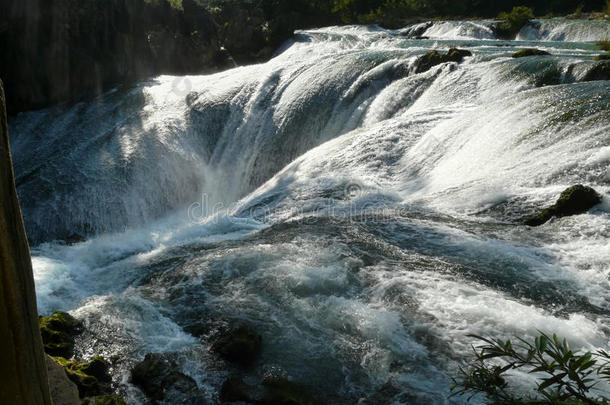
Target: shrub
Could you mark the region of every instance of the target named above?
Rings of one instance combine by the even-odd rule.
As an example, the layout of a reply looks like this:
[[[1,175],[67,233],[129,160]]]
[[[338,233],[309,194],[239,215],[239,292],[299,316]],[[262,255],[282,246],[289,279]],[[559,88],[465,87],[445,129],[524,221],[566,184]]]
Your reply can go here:
[[[604,39],[606,40],[601,40],[597,42],[597,44],[599,47],[601,49],[605,51],[610,52],[610,40],[608,39]]]
[[[490,339],[474,335],[469,335],[482,342],[482,346],[472,347],[476,358],[465,368],[460,368],[460,375],[454,379],[453,395],[471,394],[470,398],[479,393],[486,395],[494,404],[548,404],[559,405],[576,404],[605,405],[610,399],[598,393],[592,392],[592,388],[602,380],[610,381],[610,354],[604,351],[594,353],[586,352],[579,354],[572,351],[565,339],[561,340],[555,335],[551,337],[542,333],[531,343],[519,338],[519,343],[513,345],[510,340]],[[505,377],[510,370],[520,370],[537,375],[537,397],[529,398],[520,397],[511,390]]]
[[[534,18],[534,14],[531,8],[523,6],[513,7],[512,11],[508,13],[504,12],[500,14],[498,18],[502,21],[498,27],[498,32],[500,36],[506,39],[513,39],[518,33],[530,20]]]

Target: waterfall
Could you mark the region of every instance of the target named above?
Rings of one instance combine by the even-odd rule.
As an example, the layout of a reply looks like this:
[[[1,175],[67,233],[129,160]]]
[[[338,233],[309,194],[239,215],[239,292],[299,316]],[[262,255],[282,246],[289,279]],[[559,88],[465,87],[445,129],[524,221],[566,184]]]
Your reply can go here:
[[[252,370],[243,372],[254,380],[274,369],[316,389],[326,403],[465,403],[448,393],[460,360],[470,355],[471,334],[531,337],[541,330],[566,336],[576,348],[609,349],[610,204],[610,81],[584,81],[599,52],[592,42],[608,31],[608,22],[541,20],[524,27],[517,41],[495,40],[490,21],[429,23],[394,31],[372,26],[332,27],[301,31],[268,62],[205,76],[159,76],[129,88],[118,88],[92,101],[23,113],[9,120],[17,182],[27,230],[34,246],[33,259],[41,313],[62,309],[88,321],[79,354],[98,353],[117,359],[115,381],[134,403],[145,403],[141,393],[128,382],[131,365],[149,352],[170,352],[210,402],[216,400],[226,372],[208,351],[214,331],[229,321],[249,322],[263,335],[263,354]],[[554,220],[535,230],[522,225],[522,218],[552,203],[566,186],[587,183],[603,194],[603,202],[587,214]],[[430,50],[447,51],[451,46],[470,50],[472,56],[415,74],[415,61]],[[543,48],[552,55],[515,59],[512,54],[523,47]]]

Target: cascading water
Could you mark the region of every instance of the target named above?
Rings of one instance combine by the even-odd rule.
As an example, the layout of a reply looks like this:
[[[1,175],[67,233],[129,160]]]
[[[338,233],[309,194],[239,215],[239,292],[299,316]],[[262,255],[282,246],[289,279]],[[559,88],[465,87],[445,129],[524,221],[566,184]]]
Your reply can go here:
[[[464,403],[464,398],[449,396],[449,387],[460,360],[469,355],[470,334],[529,337],[541,330],[561,334],[579,348],[610,348],[610,203],[610,81],[581,82],[598,52],[591,41],[610,30],[609,23],[554,20],[521,31],[523,42],[495,41],[487,23],[457,22],[431,24],[413,29],[429,40],[411,40],[400,32],[371,27],[337,27],[301,32],[268,63],[200,77],[158,77],[129,89],[117,89],[92,102],[21,114],[10,122],[18,186],[28,231],[34,242],[33,257],[40,312],[63,309],[86,321],[87,331],[78,339],[78,354],[85,358],[99,353],[113,361],[115,386],[134,404],[145,399],[129,382],[129,369],[148,352],[171,352],[186,373],[194,377],[207,400],[215,403],[228,368],[210,353],[210,339],[225,322],[240,320],[250,324],[263,335],[263,355],[247,374],[254,380],[272,369],[316,390],[323,404]],[[590,184],[605,196],[603,203],[587,214],[555,220],[535,230],[519,224],[521,218],[552,202],[565,187],[579,183]],[[413,62],[429,49],[466,48],[474,54],[461,64],[448,63],[414,75]],[[510,54],[527,45],[549,50],[552,56],[512,59]],[[84,237],[84,241],[70,245],[56,240]]]

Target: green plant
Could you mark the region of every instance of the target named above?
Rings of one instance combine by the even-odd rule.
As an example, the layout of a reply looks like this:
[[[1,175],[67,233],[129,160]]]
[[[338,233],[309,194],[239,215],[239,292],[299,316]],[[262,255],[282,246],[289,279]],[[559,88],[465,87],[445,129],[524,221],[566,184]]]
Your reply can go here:
[[[534,18],[534,14],[531,8],[523,6],[519,6],[513,8],[510,12],[506,13],[507,12],[500,13],[498,17],[502,21],[498,27],[498,33],[506,39],[512,39],[528,22]]]
[[[567,405],[571,404],[606,405],[610,403],[610,398],[591,390],[602,380],[610,381],[610,354],[604,351],[577,353],[573,352],[565,339],[559,339],[556,335],[550,336],[542,333],[531,343],[519,338],[519,343],[514,345],[510,340],[490,339],[475,335],[470,336],[484,343],[473,348],[475,359],[465,368],[461,368],[452,388],[453,395],[470,395],[469,399],[480,393],[485,395],[495,404],[531,404]],[[537,395],[529,398],[519,397],[509,386],[506,378],[510,370],[520,370],[536,375]]]
[[[596,43],[599,47],[601,49],[605,51],[610,52],[610,39],[604,39],[606,40],[601,40]]]

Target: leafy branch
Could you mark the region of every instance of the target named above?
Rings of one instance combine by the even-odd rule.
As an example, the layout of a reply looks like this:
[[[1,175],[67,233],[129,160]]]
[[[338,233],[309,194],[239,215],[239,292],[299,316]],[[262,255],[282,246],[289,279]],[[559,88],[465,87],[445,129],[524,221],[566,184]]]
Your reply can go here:
[[[521,404],[584,405],[610,405],[610,399],[603,395],[594,393],[593,389],[603,380],[610,382],[610,354],[602,350],[595,353],[589,352],[579,354],[572,351],[566,339],[560,339],[555,335],[551,336],[541,333],[532,343],[520,338],[514,346],[510,340],[492,339],[474,335],[468,335],[483,343],[473,349],[475,357],[466,368],[460,368],[458,377],[454,378],[453,395],[470,395],[468,400],[481,392],[496,404],[517,405]],[[538,395],[533,398],[520,398],[510,390],[505,377],[510,370],[522,370],[537,376],[536,382]]]

